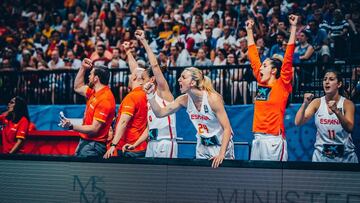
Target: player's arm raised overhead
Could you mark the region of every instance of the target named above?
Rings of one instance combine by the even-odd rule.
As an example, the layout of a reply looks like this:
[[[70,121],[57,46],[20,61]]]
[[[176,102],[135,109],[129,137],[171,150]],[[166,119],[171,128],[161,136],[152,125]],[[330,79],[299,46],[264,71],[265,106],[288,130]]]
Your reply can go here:
[[[131,74],[132,73],[134,73],[136,69],[137,67],[138,69],[138,64],[135,59],[131,52],[131,46],[130,42],[125,41],[122,45],[124,48],[125,52],[127,56],[129,66]]]
[[[280,76],[282,80],[285,84],[291,84],[292,79],[293,75],[293,69],[292,64],[294,51],[295,49],[296,31],[296,27],[298,20],[298,16],[294,15],[289,15],[289,21],[291,25],[290,28],[290,35],[287,46],[284,56],[284,58],[281,70]]]
[[[144,31],[138,29],[135,33],[135,37],[140,41],[145,49],[148,56],[151,67],[154,74],[157,85],[157,89],[159,96],[167,101],[173,101],[174,99],[173,95],[171,94],[170,89],[166,80],[161,70],[156,57],[148,43],[146,39]]]
[[[246,23],[247,39],[248,45],[248,57],[252,67],[254,76],[256,77],[257,81],[260,81],[260,71],[261,63],[257,49],[255,43],[253,33],[254,21],[251,19],[247,20]]]
[[[87,58],[85,58],[82,62],[82,64],[76,76],[74,83],[74,91],[79,94],[83,96],[86,96],[86,91],[88,87],[89,86],[85,85],[84,80],[86,70],[90,69],[93,65],[91,60]]]

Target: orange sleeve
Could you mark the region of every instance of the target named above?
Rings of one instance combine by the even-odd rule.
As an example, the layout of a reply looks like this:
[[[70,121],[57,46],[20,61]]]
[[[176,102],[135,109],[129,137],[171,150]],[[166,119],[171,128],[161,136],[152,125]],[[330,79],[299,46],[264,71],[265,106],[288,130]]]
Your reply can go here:
[[[288,85],[290,84],[291,86],[291,82],[293,75],[293,70],[292,65],[293,59],[293,55],[295,48],[295,44],[289,44],[291,45],[287,45],[286,51],[285,53],[280,76],[284,84]]]
[[[105,100],[105,101],[99,103],[96,107],[94,114],[94,119],[99,121],[103,123],[104,123],[108,120],[108,116],[111,115],[112,112],[111,112],[114,108],[109,101]]]
[[[34,123],[30,122],[29,125],[28,131],[33,131],[37,130],[36,127],[36,125]]]
[[[95,91],[89,87],[88,86],[86,90],[86,94],[85,94],[87,99],[88,99],[92,96],[91,95],[95,93]]]
[[[20,119],[17,129],[17,132],[15,137],[18,139],[25,139],[26,136],[28,131],[29,125],[29,121],[24,117]]]
[[[253,68],[253,73],[256,78],[257,81],[260,81],[260,71],[261,63],[257,49],[255,45],[255,44],[248,46],[248,57],[251,64],[252,70]]]
[[[123,113],[127,114],[131,116],[133,116],[135,112],[136,107],[135,98],[133,98],[135,95],[131,93],[129,95],[128,93],[128,97],[127,95],[122,102],[121,108],[120,111],[120,116]]]

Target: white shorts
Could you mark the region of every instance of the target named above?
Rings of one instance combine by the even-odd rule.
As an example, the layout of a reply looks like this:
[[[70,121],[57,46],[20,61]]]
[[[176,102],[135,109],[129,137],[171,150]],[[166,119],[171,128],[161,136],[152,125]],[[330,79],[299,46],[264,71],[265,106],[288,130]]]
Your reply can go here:
[[[200,138],[198,138],[196,148],[196,159],[209,159],[215,156],[219,155],[220,150],[221,146],[217,145],[211,146],[206,146],[202,144],[201,143]],[[234,153],[234,144],[232,140],[232,138],[229,142],[225,155],[225,159],[233,159],[235,158]]]
[[[315,149],[315,150],[312,157],[312,162],[332,162],[349,163],[358,163],[358,160],[357,155],[353,152],[345,153],[343,157],[338,157],[330,158],[326,156],[323,155],[322,152],[317,149]]]
[[[251,154],[250,160],[259,160],[280,161],[287,161],[288,157],[287,148],[287,143],[285,139],[280,135],[276,136],[275,135],[259,133],[255,133],[254,135],[254,139],[252,143]]]
[[[171,141],[170,139],[161,139],[159,140],[155,140],[149,141],[147,147],[145,157],[162,158],[177,158],[178,152],[178,145],[176,141],[176,140]]]

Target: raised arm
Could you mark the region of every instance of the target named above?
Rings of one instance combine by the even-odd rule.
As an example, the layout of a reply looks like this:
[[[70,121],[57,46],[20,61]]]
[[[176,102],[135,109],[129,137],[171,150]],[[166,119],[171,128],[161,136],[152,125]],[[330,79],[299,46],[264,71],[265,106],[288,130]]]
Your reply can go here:
[[[254,21],[251,19],[247,21],[246,22],[247,39],[248,45],[248,58],[251,64],[252,70],[253,68],[253,73],[257,80],[258,81],[260,81],[260,71],[261,63],[257,49],[255,43],[253,33]]]
[[[291,25],[290,28],[290,35],[286,50],[284,57],[283,64],[281,70],[280,76],[282,80],[285,84],[291,84],[292,79],[293,75],[293,66],[292,68],[293,55],[295,48],[296,29],[296,25],[298,20],[298,16],[294,15],[289,15],[289,21]]]
[[[93,65],[91,60],[87,58],[85,58],[82,62],[82,64],[76,76],[74,83],[74,91],[79,94],[83,96],[86,96],[86,91],[88,87],[89,86],[85,85],[84,80],[86,70],[91,68]]]
[[[305,93],[304,96],[304,101],[299,109],[296,114],[295,119],[295,124],[296,126],[300,126],[306,123],[315,113],[319,107],[320,105],[320,99],[316,99],[312,101],[311,100],[313,99],[314,95],[310,93]]]
[[[133,74],[138,66],[137,62],[136,61],[131,52],[130,42],[125,42],[122,44],[126,53],[127,57],[130,70],[131,74],[132,72]]]
[[[155,55],[151,49],[145,37],[145,33],[141,30],[137,30],[135,33],[135,37],[139,40],[145,49],[149,59],[153,73],[154,74],[157,85],[157,91],[160,97],[166,100],[167,101],[174,101],[174,98],[170,91],[170,89],[166,80],[163,74],[157,61],[157,59]]]
[[[185,107],[187,99],[187,95],[182,95],[177,98],[171,103],[167,105],[163,108],[159,106],[155,99],[155,86],[153,83],[149,82],[144,85],[144,89],[147,94],[148,102],[150,103],[152,110],[154,113],[156,117],[160,118],[165,117],[172,114],[173,113],[177,112],[181,107]]]
[[[344,102],[344,114],[338,109],[335,101],[332,101],[334,100],[328,102],[328,105],[331,110],[331,111],[335,113],[340,122],[342,127],[349,133],[350,133],[353,131],[354,125],[354,119],[355,109],[354,105],[352,101],[346,99]]]

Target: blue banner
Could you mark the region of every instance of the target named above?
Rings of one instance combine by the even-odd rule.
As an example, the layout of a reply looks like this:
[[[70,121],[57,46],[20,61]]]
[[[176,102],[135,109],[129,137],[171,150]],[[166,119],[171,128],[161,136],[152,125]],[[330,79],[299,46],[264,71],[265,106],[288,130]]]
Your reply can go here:
[[[310,161],[312,156],[316,134],[316,129],[313,118],[306,124],[300,127],[294,126],[294,120],[296,113],[300,106],[299,104],[292,104],[286,109],[285,122],[285,127],[287,136],[289,160],[296,161]],[[82,118],[85,109],[85,105],[29,105],[29,110],[31,121],[35,123],[38,130],[62,130],[57,125],[59,122],[59,112],[63,111],[66,117],[71,118]],[[252,130],[253,114],[253,105],[239,105],[237,106],[225,106],[234,134],[234,141],[248,142],[250,145],[253,138]],[[189,119],[185,109],[181,109],[177,114],[177,135],[185,140],[195,141],[195,129]],[[357,154],[359,154],[360,140],[360,105],[356,105],[355,126],[354,132],[352,133],[353,139],[357,148]],[[179,157],[192,157],[193,151],[189,154],[188,150],[181,150],[181,147],[179,150]]]

